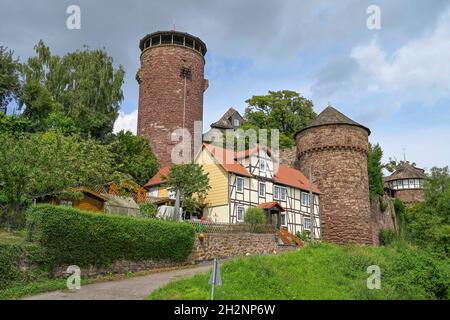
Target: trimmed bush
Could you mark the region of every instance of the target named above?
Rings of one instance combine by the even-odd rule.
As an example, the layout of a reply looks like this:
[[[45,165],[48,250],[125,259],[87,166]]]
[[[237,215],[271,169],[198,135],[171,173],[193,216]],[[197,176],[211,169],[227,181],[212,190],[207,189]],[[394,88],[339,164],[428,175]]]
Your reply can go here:
[[[44,247],[48,255],[52,257],[54,265],[67,264],[72,264],[80,266],[94,265],[107,266],[117,260],[125,260],[138,261],[152,259],[169,259],[173,261],[185,261],[191,253],[193,248],[195,231],[193,227],[185,223],[163,221],[152,219],[134,218],[87,212],[68,207],[45,205],[31,207],[27,213],[27,226],[32,229],[32,239]]]
[[[152,203],[145,203],[140,205],[140,213],[141,217],[150,218],[156,218],[157,211],[157,207],[156,204]]]
[[[30,281],[37,277],[44,272],[48,271],[48,261],[43,251],[40,247],[33,244],[22,244],[0,243],[0,290],[7,288],[10,285],[16,283],[25,283]],[[25,270],[21,270],[20,265],[27,265],[31,267]],[[39,264],[39,268],[35,267]]]

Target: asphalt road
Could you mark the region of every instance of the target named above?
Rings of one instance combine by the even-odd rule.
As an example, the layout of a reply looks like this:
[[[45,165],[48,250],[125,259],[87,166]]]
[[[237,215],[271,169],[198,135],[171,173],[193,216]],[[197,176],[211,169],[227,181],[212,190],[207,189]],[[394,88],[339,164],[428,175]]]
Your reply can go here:
[[[153,291],[171,281],[208,271],[212,265],[202,265],[191,268],[187,268],[164,272],[154,273],[144,276],[133,277],[129,279],[91,284],[82,286],[80,290],[75,290],[71,291],[67,290],[44,293],[24,298],[24,300],[141,300],[147,297]]]

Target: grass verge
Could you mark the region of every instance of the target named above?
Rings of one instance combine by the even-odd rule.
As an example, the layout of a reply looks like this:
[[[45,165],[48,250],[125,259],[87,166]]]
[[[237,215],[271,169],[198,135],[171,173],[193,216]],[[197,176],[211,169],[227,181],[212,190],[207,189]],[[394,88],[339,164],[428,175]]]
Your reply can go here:
[[[314,246],[309,246],[304,249],[275,256],[262,256],[236,259],[225,263],[221,266],[223,286],[216,288],[216,300],[237,299],[242,300],[253,299],[257,300],[278,299],[325,299],[329,300],[374,299],[449,299],[449,258],[437,256],[430,252],[425,252],[413,247],[404,245],[385,247],[343,246],[328,244],[322,244]],[[191,278],[170,283],[152,293],[147,299],[210,299],[209,273],[196,275]],[[368,290],[367,285],[368,274],[366,269],[372,265],[378,265],[381,270],[381,289]]]

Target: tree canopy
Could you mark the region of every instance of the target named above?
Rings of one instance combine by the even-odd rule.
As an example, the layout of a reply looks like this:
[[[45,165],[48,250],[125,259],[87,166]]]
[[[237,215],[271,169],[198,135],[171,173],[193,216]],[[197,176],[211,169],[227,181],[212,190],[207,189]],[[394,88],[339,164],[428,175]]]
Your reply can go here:
[[[60,193],[76,187],[102,184],[108,181],[112,173],[113,158],[107,147],[101,145],[90,139],[82,139],[77,136],[66,136],[54,131],[33,134],[25,133],[0,133],[0,153],[2,157],[0,164],[0,197],[2,201],[1,206],[7,211],[9,216],[19,213],[22,207],[26,206],[34,196],[55,192]]]
[[[384,194],[383,171],[382,173],[383,166],[381,162],[382,158],[383,152],[379,144],[374,145],[369,142],[368,163],[369,190],[371,201],[378,195],[382,196]]]
[[[7,49],[6,47],[0,46],[0,111],[2,108],[6,108],[9,103],[18,93],[20,88],[19,75],[19,64],[18,60],[13,58],[13,51]]]
[[[123,97],[122,86],[125,72],[122,66],[114,69],[113,60],[104,50],[91,50],[87,47],[77,51],[68,53],[63,56],[53,55],[50,50],[41,39],[35,47],[35,56],[28,59],[26,63],[21,64],[20,68],[23,85],[19,95],[19,105],[23,110],[23,115],[28,118],[39,121],[43,127],[63,125],[66,130],[68,125],[71,132],[79,132],[82,136],[103,139],[112,132],[113,126],[118,114],[119,107]]]
[[[142,185],[146,183],[149,179],[155,175],[158,169],[158,164],[156,158],[151,150],[148,140],[143,137],[137,136],[128,131],[121,131],[113,136],[111,144],[111,150],[115,157],[116,170],[128,174],[138,183]]]
[[[295,91],[283,90],[281,91],[269,91],[267,95],[255,96],[245,101],[248,105],[245,111],[245,117],[246,122],[242,129],[247,129],[251,128],[258,129],[279,129],[280,133],[280,149],[287,148],[295,146],[294,134],[296,133],[315,119],[316,114],[313,110],[313,105],[312,101],[305,98]]]
[[[164,176],[166,186],[174,191],[178,190],[180,192],[181,204],[185,213],[190,214],[197,211],[201,203],[206,196],[209,189],[210,189],[209,182],[209,174],[203,171],[203,166],[193,163],[188,164],[173,165],[165,178]]]

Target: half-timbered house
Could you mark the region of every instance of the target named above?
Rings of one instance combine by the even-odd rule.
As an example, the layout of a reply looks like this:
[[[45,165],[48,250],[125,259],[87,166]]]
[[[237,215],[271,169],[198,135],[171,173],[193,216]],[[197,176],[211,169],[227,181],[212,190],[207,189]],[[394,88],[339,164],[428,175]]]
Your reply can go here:
[[[305,230],[310,231],[313,224],[316,239],[320,237],[319,199],[320,191],[313,184],[312,189],[314,201],[314,222],[311,216],[310,186],[307,178],[298,170],[278,163],[272,156],[270,149],[262,146],[240,152],[236,152],[208,144],[204,144],[196,157],[195,162],[204,166],[204,171],[209,173],[210,183],[211,188],[206,198],[203,212],[204,216],[216,222],[239,223],[244,221],[245,212],[248,207],[259,207],[265,210],[268,222],[279,228],[286,228],[289,232],[294,234]]]

